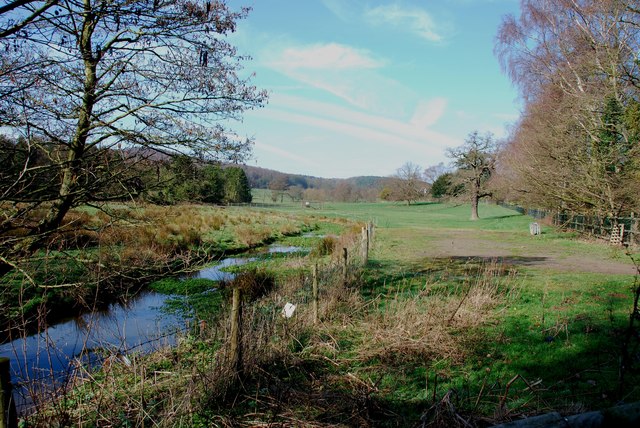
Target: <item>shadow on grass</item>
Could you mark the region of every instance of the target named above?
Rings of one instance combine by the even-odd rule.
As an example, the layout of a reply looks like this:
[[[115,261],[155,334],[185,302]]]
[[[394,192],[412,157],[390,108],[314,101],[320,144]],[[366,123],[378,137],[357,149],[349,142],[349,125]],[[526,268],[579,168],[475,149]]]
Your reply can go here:
[[[606,408],[620,403],[640,400],[640,339],[636,338],[629,353],[638,359],[627,371],[625,384],[619,384],[620,359],[625,330],[628,325],[625,304],[631,297],[613,293],[598,296],[586,304],[577,302],[564,293],[548,306],[531,301],[538,295],[529,293],[504,305],[499,320],[476,329],[456,332],[458,338],[463,341],[464,361],[461,365],[448,365],[440,372],[448,374],[440,382],[436,392],[428,394],[428,399],[418,400],[424,412],[448,391],[455,392],[458,410],[472,418],[495,418],[492,422],[501,422],[520,417],[556,410],[568,414]],[[519,266],[535,266],[546,262],[546,257],[518,257],[453,256],[444,258],[425,259],[400,272],[399,267],[373,260],[371,266],[381,271],[370,277],[369,289],[382,296],[399,281],[419,275],[450,292],[455,284],[477,275],[485,268],[494,266],[492,273],[499,275],[511,273]],[[425,371],[433,362],[425,361],[421,367],[409,362],[388,366],[384,369],[413,397],[424,396],[425,375],[432,380],[437,371]],[[405,400],[390,390],[386,403],[389,409],[398,409],[405,405],[416,405],[415,399]],[[396,269],[389,275],[389,267]]]
[[[423,272],[415,269],[412,266],[395,264],[388,261],[382,261],[374,259],[370,259],[367,263],[367,268],[363,284],[361,289],[363,297],[368,298],[372,298],[387,292],[389,285],[412,279],[419,276],[423,276]]]
[[[521,217],[524,215],[519,213],[513,213],[515,214],[511,214],[496,216],[491,216],[481,217],[480,220],[495,220],[506,219],[516,217]]]
[[[484,359],[489,369],[497,375],[495,379],[499,387],[494,393],[506,395],[511,406],[520,413],[531,411],[542,412],[551,409],[567,413],[578,413],[588,410],[600,409],[618,404],[621,400],[627,402],[640,400],[638,366],[628,373],[627,380],[622,386],[619,382],[619,360],[621,353],[624,322],[614,324],[596,316],[579,314],[571,317],[558,316],[551,325],[539,326],[529,320],[503,320],[503,329],[493,342],[485,340],[473,347],[476,358]],[[519,382],[518,389],[509,390],[505,384],[516,374],[537,387],[531,387],[523,381]],[[531,403],[538,403],[530,409],[519,401],[527,394]],[[485,357],[491,355],[490,361]]]
[[[440,203],[439,202],[435,202],[424,201],[420,202],[415,202],[410,205],[413,206],[427,206],[436,205],[440,205]]]
[[[430,259],[435,262],[442,261],[446,263],[463,263],[486,264],[499,264],[507,266],[534,266],[542,264],[548,260],[548,257],[506,256],[498,256],[494,257],[484,256],[451,256],[443,258],[438,258]]]
[[[297,359],[287,361],[281,360],[259,367],[246,377],[221,400],[217,398],[210,401],[205,412],[214,415],[226,415],[227,423],[240,426],[260,420],[276,426],[317,426],[316,424],[332,426],[411,426],[418,422],[424,407],[424,403],[402,403],[384,398],[374,382],[363,381],[347,371],[343,371],[326,359]]]

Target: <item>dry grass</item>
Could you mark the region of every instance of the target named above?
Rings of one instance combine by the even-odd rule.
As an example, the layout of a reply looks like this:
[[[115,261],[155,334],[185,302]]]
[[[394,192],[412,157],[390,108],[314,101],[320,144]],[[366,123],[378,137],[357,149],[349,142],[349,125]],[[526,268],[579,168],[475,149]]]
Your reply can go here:
[[[264,242],[271,237],[273,232],[270,227],[263,225],[241,224],[237,224],[234,229],[237,242],[249,248],[254,247]]]
[[[358,357],[364,361],[379,360],[389,365],[402,364],[411,361],[426,361],[436,359],[446,359],[453,362],[462,362],[466,354],[463,337],[459,332],[470,331],[486,323],[494,308],[505,301],[514,290],[514,276],[511,272],[505,276],[495,276],[502,271],[501,265],[489,264],[483,268],[463,286],[463,290],[432,291],[434,284],[427,284],[419,293],[412,295],[398,292],[391,298],[386,297],[383,308],[370,311],[360,326],[362,330],[362,336],[368,338],[359,347]]]
[[[247,296],[243,303],[241,339],[242,375],[233,372],[229,357],[230,319],[228,306],[221,309],[222,317],[209,321],[204,329],[183,338],[175,348],[168,348],[148,356],[131,356],[131,367],[117,362],[98,372],[84,372],[74,388],[68,390],[47,409],[29,418],[29,424],[36,426],[49,426],[53,423],[99,426],[146,426],[163,427],[203,425],[234,426],[260,426],[268,417],[262,413],[246,414],[239,419],[227,414],[229,408],[247,400],[248,382],[271,380],[278,385],[264,385],[264,392],[254,400],[267,400],[272,405],[279,406],[285,386],[278,376],[269,372],[269,367],[295,366],[301,355],[314,351],[314,344],[306,345],[302,338],[310,332],[323,330],[325,326],[352,322],[357,311],[365,305],[356,287],[344,287],[341,264],[332,262],[319,268],[320,296],[319,325],[315,324],[310,300],[311,278],[308,274],[293,275],[276,284],[262,272],[252,272],[241,276],[228,287],[241,287]],[[303,403],[308,410],[322,411],[322,407],[332,405],[324,394],[310,390],[291,395],[292,401],[279,412],[279,420],[311,426],[298,411]],[[354,411],[358,402],[357,394],[340,401],[339,412]],[[295,302],[298,306],[293,318],[285,319],[280,312],[286,302]],[[123,259],[151,257],[153,253],[133,252],[120,255]],[[343,245],[359,242],[353,238],[342,238]],[[217,410],[212,416],[209,409],[224,409],[222,417]],[[359,387],[361,383],[354,377],[348,381]],[[356,410],[354,416],[360,417],[360,410]],[[359,269],[353,264],[350,269]]]

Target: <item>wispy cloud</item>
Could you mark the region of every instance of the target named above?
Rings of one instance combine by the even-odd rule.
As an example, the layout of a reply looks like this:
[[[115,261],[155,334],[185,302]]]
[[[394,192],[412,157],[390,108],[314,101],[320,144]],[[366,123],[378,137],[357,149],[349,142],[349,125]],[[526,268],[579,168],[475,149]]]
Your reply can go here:
[[[296,154],[292,152],[258,141],[255,141],[254,144],[255,148],[262,151],[271,153],[282,158],[288,159],[298,163],[307,164],[311,164],[307,158]]]
[[[347,22],[352,15],[350,7],[352,0],[344,1],[346,0],[322,0],[322,2],[326,8],[330,11],[341,20]]]
[[[301,45],[290,42],[261,53],[260,57],[266,66],[310,87],[327,92],[361,109],[398,116],[407,114],[405,103],[407,99],[415,98],[413,91],[391,78],[385,76],[379,71],[385,64],[384,60],[374,57],[370,52],[352,47],[334,43],[324,44]]]
[[[444,35],[433,17],[426,10],[415,7],[403,7],[397,4],[377,6],[365,12],[365,19],[373,25],[389,25],[398,29],[408,31],[430,42],[439,43],[444,41]]]
[[[308,46],[298,47],[289,47],[283,50],[278,57],[268,64],[277,69],[284,70],[310,69],[325,70],[370,69],[382,66],[382,62],[373,58],[369,52],[334,43],[328,44],[316,44]]]
[[[376,115],[364,113],[338,106],[291,96],[277,96],[272,100],[273,108],[268,112],[262,112],[272,119],[315,127],[320,129],[334,131],[396,148],[403,147],[417,151],[432,154],[436,152],[440,153],[444,148],[458,146],[459,141],[448,136],[426,128],[425,125],[434,123],[444,111],[439,111],[430,117],[428,121],[402,121]],[[439,105],[443,109],[447,102],[441,99],[433,102],[425,102],[419,106],[414,117],[425,117],[422,105]]]
[[[419,103],[413,116],[410,122],[413,125],[420,128],[426,128],[436,123],[441,118],[445,111],[447,104],[447,100],[444,98],[434,98],[434,99],[424,102]]]

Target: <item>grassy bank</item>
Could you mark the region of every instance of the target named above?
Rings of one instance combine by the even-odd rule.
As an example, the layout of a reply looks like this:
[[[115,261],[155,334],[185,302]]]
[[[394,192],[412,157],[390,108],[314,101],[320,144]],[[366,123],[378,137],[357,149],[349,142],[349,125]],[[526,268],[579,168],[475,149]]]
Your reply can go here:
[[[269,423],[309,426],[481,426],[553,410],[574,413],[640,399],[636,367],[627,367],[625,383],[619,383],[619,363],[632,306],[633,264],[623,251],[544,226],[542,236],[529,236],[529,218],[497,206],[481,205],[481,221],[470,222],[468,206],[372,204],[327,204],[310,209],[291,203],[246,211],[248,216],[265,215],[303,216],[310,225],[324,218],[376,223],[374,243],[365,268],[357,264],[359,228],[348,227],[327,255],[305,255],[277,266],[269,276],[276,278],[272,291],[244,305],[243,373],[228,371],[228,317],[188,338],[176,348],[150,357],[135,359],[136,370],[120,367],[79,391],[82,404],[69,413],[72,421],[96,421],[97,416],[112,424],[181,426],[252,426]],[[311,299],[312,266],[318,262],[321,269],[319,321],[313,322]],[[348,281],[342,278],[340,248],[352,248]],[[279,315],[286,302],[298,304],[297,314],[289,321]],[[95,412],[95,396],[110,405]],[[636,355],[636,343],[631,343],[630,355]]]
[[[65,224],[49,241],[47,247],[30,258],[17,261],[17,268],[0,280],[0,332],[0,341],[16,330],[30,330],[69,315],[105,305],[133,293],[158,277],[177,274],[226,254],[236,254],[285,237],[311,230],[316,226],[300,218],[266,213],[247,213],[244,209],[189,205],[166,207],[148,205],[108,205],[101,210],[85,208],[71,212],[65,219]]]

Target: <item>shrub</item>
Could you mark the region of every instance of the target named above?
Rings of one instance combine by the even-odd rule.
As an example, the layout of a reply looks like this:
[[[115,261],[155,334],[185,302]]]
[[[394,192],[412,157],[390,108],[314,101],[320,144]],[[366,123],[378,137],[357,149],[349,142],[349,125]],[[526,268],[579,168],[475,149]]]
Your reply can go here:
[[[336,246],[338,242],[337,238],[333,236],[327,236],[322,238],[312,250],[310,255],[319,257],[323,256],[332,255],[335,250]]]
[[[262,269],[251,269],[237,275],[230,283],[224,284],[225,288],[238,288],[241,290],[245,300],[249,301],[253,301],[265,296],[273,290],[276,284],[274,276]]]

